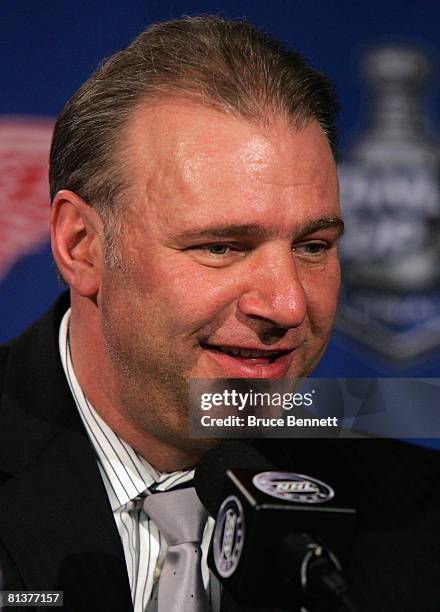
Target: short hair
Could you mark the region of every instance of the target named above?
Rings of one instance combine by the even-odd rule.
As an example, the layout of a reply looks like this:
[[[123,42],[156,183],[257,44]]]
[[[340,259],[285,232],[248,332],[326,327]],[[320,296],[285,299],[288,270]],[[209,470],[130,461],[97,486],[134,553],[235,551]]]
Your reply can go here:
[[[52,199],[59,189],[70,189],[80,196],[100,214],[105,222],[114,218],[121,207],[121,196],[128,187],[120,154],[123,130],[136,108],[141,104],[159,98],[184,97],[251,121],[266,122],[273,116],[283,116],[297,127],[314,119],[319,122],[334,152],[335,145],[335,119],[337,104],[333,90],[327,78],[310,66],[304,57],[243,20],[231,21],[215,16],[182,17],[183,18],[151,25],[128,46],[107,59],[67,102],[56,122],[51,149],[49,178]]]

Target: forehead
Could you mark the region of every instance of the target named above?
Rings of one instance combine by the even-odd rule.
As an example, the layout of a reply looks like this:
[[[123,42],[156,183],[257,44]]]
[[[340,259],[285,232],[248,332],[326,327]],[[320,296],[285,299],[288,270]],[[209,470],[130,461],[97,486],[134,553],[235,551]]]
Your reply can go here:
[[[295,129],[282,118],[276,118],[265,127],[237,118],[215,109],[184,101],[166,101],[139,108],[130,122],[125,150],[130,183],[138,202],[148,211],[164,221],[170,215],[181,224],[189,223],[193,226],[203,221],[207,214],[216,222],[258,223],[261,215],[266,223],[268,215],[276,222],[301,211],[304,217],[324,216],[338,213],[336,168],[326,137],[316,121]]]

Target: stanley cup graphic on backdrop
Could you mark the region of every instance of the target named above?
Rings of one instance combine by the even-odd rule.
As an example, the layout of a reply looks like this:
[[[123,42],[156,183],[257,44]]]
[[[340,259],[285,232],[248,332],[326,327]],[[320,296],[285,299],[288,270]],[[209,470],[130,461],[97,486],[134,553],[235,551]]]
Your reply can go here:
[[[363,72],[369,92],[369,115],[364,125],[364,130],[340,166],[341,200],[347,231],[341,246],[341,258],[343,270],[343,292],[337,325],[339,329],[378,351],[388,358],[397,361],[412,359],[440,346],[440,146],[426,108],[427,90],[431,80],[432,66],[430,58],[421,50],[407,46],[387,45],[370,50],[363,63]]]

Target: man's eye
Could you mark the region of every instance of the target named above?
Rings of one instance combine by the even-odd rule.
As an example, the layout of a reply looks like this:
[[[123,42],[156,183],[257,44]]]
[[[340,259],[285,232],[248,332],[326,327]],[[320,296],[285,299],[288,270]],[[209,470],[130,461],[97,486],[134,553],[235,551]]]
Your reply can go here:
[[[206,245],[200,248],[206,252],[207,252],[212,255],[219,256],[225,255],[230,252],[231,248],[229,245],[221,244],[213,244],[209,245]]]
[[[301,255],[309,256],[318,256],[324,254],[328,247],[327,243],[319,242],[310,242],[293,247],[293,251]]]

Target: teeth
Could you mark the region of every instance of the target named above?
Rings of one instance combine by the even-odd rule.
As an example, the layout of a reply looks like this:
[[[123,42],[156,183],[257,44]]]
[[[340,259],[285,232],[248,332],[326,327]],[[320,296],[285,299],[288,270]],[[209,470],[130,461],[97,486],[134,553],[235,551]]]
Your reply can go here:
[[[276,351],[270,352],[262,350],[256,349],[244,349],[233,347],[227,347],[219,345],[215,345],[205,344],[204,347],[214,349],[233,356],[237,357],[237,356],[245,358],[265,358],[273,360],[286,352],[287,351]]]
[[[245,349],[231,348],[230,347],[226,348],[220,347],[222,351],[235,356],[245,357],[262,358],[260,357],[270,358],[277,355],[279,353],[270,353],[260,350]]]

